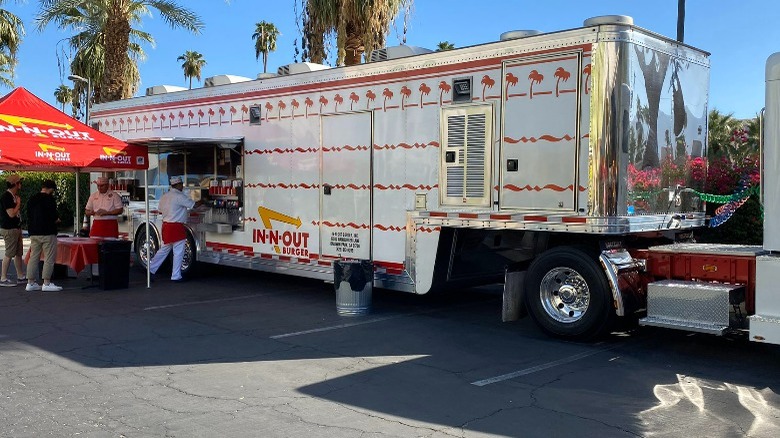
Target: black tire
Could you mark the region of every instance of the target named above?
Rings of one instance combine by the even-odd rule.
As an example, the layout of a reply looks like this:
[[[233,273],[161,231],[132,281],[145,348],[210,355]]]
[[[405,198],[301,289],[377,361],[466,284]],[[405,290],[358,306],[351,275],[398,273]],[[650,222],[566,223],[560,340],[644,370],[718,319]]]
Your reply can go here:
[[[134,245],[135,266],[136,266],[143,270],[147,270],[147,265],[149,261],[160,248],[160,242],[154,228],[150,226],[151,239],[147,247],[146,229],[143,225],[135,234]]]
[[[160,248],[160,241],[154,229],[150,226],[151,236],[148,249],[149,253],[147,257],[144,251],[146,240],[146,234],[145,227],[141,227],[136,234],[134,246],[135,250],[134,252],[137,266],[146,271],[147,264]],[[187,237],[181,272],[183,276],[189,276],[194,272],[196,263],[196,244],[194,238],[188,230]],[[163,263],[161,269],[170,270],[172,256],[171,252]]]
[[[528,311],[538,326],[546,333],[556,337],[579,340],[593,339],[605,333],[611,326],[614,316],[612,295],[605,275],[599,265],[594,254],[584,248],[566,247],[556,247],[543,253],[534,260],[528,270],[525,280],[525,301]]]

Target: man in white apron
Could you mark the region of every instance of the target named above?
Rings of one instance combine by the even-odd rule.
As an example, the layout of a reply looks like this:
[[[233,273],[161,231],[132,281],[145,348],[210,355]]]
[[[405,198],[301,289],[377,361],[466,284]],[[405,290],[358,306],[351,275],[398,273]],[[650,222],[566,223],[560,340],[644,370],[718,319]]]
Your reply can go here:
[[[162,245],[150,262],[150,273],[155,274],[172,249],[173,251],[173,265],[171,277],[171,281],[183,281],[181,269],[187,237],[186,224],[189,210],[202,205],[202,201],[194,201],[182,192],[183,188],[182,178],[174,175],[170,180],[171,189],[161,197],[158,208],[162,214],[163,223],[162,228]]]

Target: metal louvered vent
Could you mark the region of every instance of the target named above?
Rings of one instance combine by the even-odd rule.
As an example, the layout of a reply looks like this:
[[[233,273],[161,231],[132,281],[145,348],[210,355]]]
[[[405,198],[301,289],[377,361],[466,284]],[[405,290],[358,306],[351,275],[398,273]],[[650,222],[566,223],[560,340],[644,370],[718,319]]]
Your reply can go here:
[[[441,205],[458,205],[485,206],[489,205],[490,195],[489,191],[491,146],[492,106],[478,106],[445,108],[442,112],[442,136],[444,140],[441,152]]]
[[[446,197],[463,198],[464,194],[464,190],[465,170],[463,166],[466,131],[466,115],[454,115],[447,117],[447,143],[445,149],[454,153],[456,158],[453,162],[459,166],[450,166],[446,168]]]
[[[473,114],[468,116],[468,132],[466,148],[466,185],[465,190],[467,198],[480,198],[485,196],[485,163],[486,159],[485,150],[485,136],[486,130],[485,121],[486,117],[485,114]]]
[[[464,167],[448,167],[446,177],[447,177],[446,196],[449,197],[462,198],[464,194]]]

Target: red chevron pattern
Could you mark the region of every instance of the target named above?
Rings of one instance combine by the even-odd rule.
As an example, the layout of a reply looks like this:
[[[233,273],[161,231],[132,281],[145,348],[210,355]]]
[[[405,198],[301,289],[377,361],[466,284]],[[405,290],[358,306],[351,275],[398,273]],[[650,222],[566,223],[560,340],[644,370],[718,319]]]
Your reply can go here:
[[[386,226],[379,224],[375,224],[373,227],[382,231],[394,231],[398,232],[402,231],[406,231],[406,227],[405,226],[401,227],[393,225],[387,226]]]
[[[330,227],[339,228],[348,228],[365,229],[369,229],[370,227],[364,224],[359,225],[350,222],[349,224],[339,223],[333,223],[326,221],[321,222],[319,221],[312,221],[311,224],[316,227],[323,225]],[[374,224],[373,228],[377,229],[381,231],[406,232],[405,226]]]
[[[317,189],[321,186],[318,184],[308,184],[304,183],[296,184],[289,184],[281,183],[277,184],[255,183],[244,184],[246,188],[257,188],[274,189],[278,188],[283,189]]]
[[[438,184],[430,185],[425,185],[421,184],[416,186],[411,184],[395,185],[391,184],[386,186],[381,184],[375,184],[374,187],[379,190],[401,190],[405,189],[412,190],[427,190],[429,191],[435,188],[439,188]]]
[[[535,143],[542,140],[550,142],[559,142],[564,140],[569,141],[574,138],[567,134],[561,137],[557,137],[550,135],[545,134],[537,138],[535,137],[526,137],[524,136],[518,139],[515,139],[511,137],[504,137],[504,141],[511,144],[521,143],[529,143],[527,142]]]
[[[369,225],[363,224],[357,224],[352,222],[346,223],[337,222],[333,223],[328,221],[323,221],[319,224],[329,227],[336,228],[342,228],[365,229],[370,229]]]
[[[434,227],[432,228],[421,226],[422,227],[418,227],[417,230],[419,232],[432,233],[436,232],[440,232],[441,228],[442,227]]]
[[[258,154],[258,155],[279,153],[279,154],[292,153],[305,153],[318,152],[319,148],[302,148],[298,147],[293,149],[289,148],[279,148],[260,150],[262,149],[257,149],[245,151],[245,155],[249,155]]]
[[[356,146],[346,145],[341,147],[335,146],[330,148],[326,147],[322,148],[323,152],[341,152],[342,150],[353,151],[364,151],[369,150],[369,146]]]
[[[547,184],[543,187],[526,185],[521,187],[511,184],[504,185],[504,189],[517,192],[526,191],[534,191],[539,192],[543,190],[553,190],[557,192],[572,191],[575,187],[572,185],[568,185],[567,187],[563,187],[555,184]],[[587,189],[583,186],[579,186],[578,191],[583,192]]]
[[[398,148],[407,149],[423,149],[429,147],[440,147],[439,143],[435,141],[431,141],[427,143],[415,143],[411,145],[406,143],[400,143],[396,145],[384,144],[386,145],[374,145],[374,150],[393,150]]]
[[[359,186],[351,183],[347,185],[339,184],[338,184],[331,186],[332,188],[341,189],[346,189],[348,188],[356,190],[365,190],[371,188],[367,185],[361,185]]]

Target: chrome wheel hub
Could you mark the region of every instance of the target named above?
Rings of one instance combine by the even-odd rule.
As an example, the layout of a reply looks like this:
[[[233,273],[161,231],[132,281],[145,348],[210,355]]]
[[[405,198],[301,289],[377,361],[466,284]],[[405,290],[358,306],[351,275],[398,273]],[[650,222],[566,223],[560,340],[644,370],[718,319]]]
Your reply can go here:
[[[559,322],[566,323],[573,323],[578,321],[586,314],[590,301],[590,293],[588,285],[584,278],[577,272],[569,268],[559,267],[550,270],[543,278],[540,285],[540,299],[544,310],[550,317]]]

